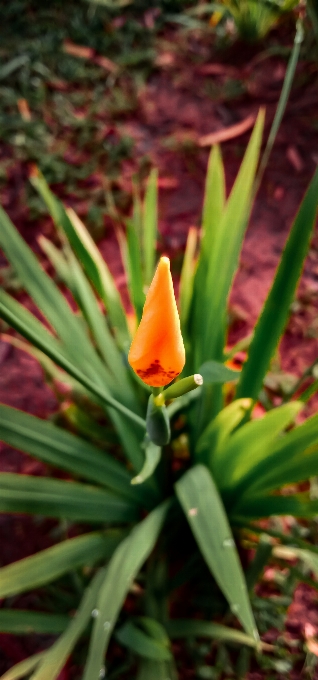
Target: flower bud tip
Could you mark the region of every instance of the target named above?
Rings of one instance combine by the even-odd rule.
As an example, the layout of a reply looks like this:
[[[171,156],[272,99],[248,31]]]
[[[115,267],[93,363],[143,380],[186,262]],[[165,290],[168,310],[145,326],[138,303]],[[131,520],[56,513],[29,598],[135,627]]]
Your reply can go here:
[[[200,374],[194,374],[193,376],[194,382],[195,382],[197,386],[199,386],[203,385],[204,380],[202,375]]]

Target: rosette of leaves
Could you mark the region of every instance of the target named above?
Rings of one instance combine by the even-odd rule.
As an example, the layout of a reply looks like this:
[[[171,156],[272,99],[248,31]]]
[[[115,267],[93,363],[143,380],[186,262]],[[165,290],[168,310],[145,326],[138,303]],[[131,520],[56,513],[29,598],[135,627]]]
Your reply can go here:
[[[136,673],[139,680],[177,676],[172,640],[205,637],[261,649],[252,604],[237,547],[237,528],[249,528],[251,522],[274,514],[310,518],[318,513],[318,503],[307,492],[280,494],[281,488],[318,474],[318,415],[295,427],[295,419],[304,402],[292,398],[257,420],[251,419],[252,406],[261,396],[264,380],[283,333],[309,244],[317,210],[318,172],[314,177],[298,211],[272,285],[249,344],[248,357],[240,373],[226,366],[227,304],[251,208],[263,123],[260,113],[231,193],[225,198],[224,170],[219,149],[213,148],[208,166],[201,236],[190,230],[181,275],[179,301],[181,325],[186,351],[186,364],[181,377],[201,373],[205,383],[186,395],[167,391],[165,422],[170,422],[171,438],[162,448],[147,434],[146,412],[151,390],[130,369],[127,358],[132,338],[125,308],[109,270],[87,230],[72,210],[65,210],[39,173],[31,179],[46,204],[58,231],[60,247],[41,237],[41,245],[55,269],[58,280],[69,289],[76,308],[73,312],[56,282],[48,276],[2,209],[0,213],[0,246],[34,304],[32,313],[4,290],[0,291],[0,317],[19,334],[10,341],[37,358],[62,404],[55,422],[42,420],[6,405],[0,405],[0,440],[48,464],[48,477],[0,473],[0,512],[47,516],[77,527],[77,537],[61,540],[52,547],[0,569],[0,597],[6,599],[0,613],[0,631],[24,633],[31,630],[58,636],[47,649],[14,667],[2,677],[7,680],[28,676],[35,680],[54,680],[81,641],[85,680],[96,680],[104,676],[109,642],[113,636],[122,651],[123,666],[119,670],[110,657],[109,675]],[[136,193],[133,214],[120,238],[135,322],[140,321],[147,288],[152,280],[156,262],[157,224],[157,175],[151,172],[143,204]],[[15,605],[19,594],[50,585],[56,597],[56,611],[23,611]],[[177,612],[181,586],[187,589],[188,617],[170,616],[170,602]],[[63,470],[65,479],[54,478],[54,470]],[[203,619],[193,618],[199,606]],[[123,607],[129,594],[130,606]]]

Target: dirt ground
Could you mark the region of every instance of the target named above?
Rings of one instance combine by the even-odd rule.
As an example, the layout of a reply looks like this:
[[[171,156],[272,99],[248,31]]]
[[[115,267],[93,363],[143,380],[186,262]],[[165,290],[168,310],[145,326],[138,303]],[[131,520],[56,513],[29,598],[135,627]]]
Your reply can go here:
[[[123,161],[115,189],[127,196],[131,190],[131,178],[143,159],[159,168],[159,250],[168,254],[174,260],[176,278],[188,230],[191,225],[199,226],[209,147],[200,146],[200,139],[209,133],[217,132],[257,114],[260,106],[266,107],[266,136],[272,121],[285,73],[286,61],[277,56],[260,59],[256,50],[236,47],[226,53],[215,55],[205,41],[193,39],[185,45],[175,42],[175,34],[164,35],[157,59],[157,64],[147,84],[139,91],[136,109],[121,116],[116,125],[116,134],[127,135],[134,140],[133,156]],[[298,206],[318,161],[318,109],[317,66],[302,60],[298,66],[294,89],[252,213],[230,301],[231,323],[229,345],[246,336],[255,322],[270,286],[278,260]],[[313,240],[297,296],[280,350],[282,369],[298,376],[318,355],[318,235]],[[44,418],[53,413],[57,406],[54,395],[44,383],[41,369],[33,359],[0,340],[0,401]],[[0,522],[1,562],[7,564],[52,544],[52,522],[1,515]],[[32,221],[23,201],[29,165],[17,161],[9,175],[2,197],[2,203],[34,250],[40,253],[36,239],[39,233],[53,234],[49,218]],[[289,611],[287,627],[303,639],[309,621],[318,635],[317,608],[314,591],[306,586],[299,586]],[[49,637],[29,636],[25,638],[0,634],[0,673],[50,642]],[[0,470],[42,475],[46,466],[0,443]],[[107,216],[104,234],[99,244],[122,292],[126,288],[112,222]],[[231,188],[249,137],[249,132],[221,144],[225,164],[227,188]],[[85,218],[88,206],[74,195],[65,195],[62,187],[58,185],[54,189]],[[101,171],[82,181],[86,188],[100,186],[104,183]],[[19,607],[33,606],[32,595],[19,598]],[[313,398],[307,406],[305,416],[317,410],[318,400]],[[0,143],[0,158],[11,154],[9,145]],[[59,680],[72,680],[72,669],[68,668],[60,675]],[[248,675],[249,680],[261,680],[266,676],[256,671]],[[69,148],[69,158],[77,163],[76,148]],[[298,671],[289,675],[294,680],[304,676]],[[0,253],[0,267],[6,263]],[[105,127],[110,124],[105,113]]]

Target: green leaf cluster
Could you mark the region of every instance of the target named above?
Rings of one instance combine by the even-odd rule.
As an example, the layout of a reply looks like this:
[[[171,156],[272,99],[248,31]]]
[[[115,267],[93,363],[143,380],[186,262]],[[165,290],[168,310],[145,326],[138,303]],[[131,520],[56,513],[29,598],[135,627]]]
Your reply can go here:
[[[2,289],[0,293],[0,317],[24,338],[11,341],[38,359],[52,387],[64,381],[67,386],[67,404],[62,394],[59,415],[55,422],[40,419],[5,405],[0,405],[0,440],[46,463],[47,477],[0,473],[0,512],[47,516],[59,520],[58,528],[78,523],[76,538],[64,538],[48,549],[0,569],[0,598],[12,598],[35,588],[52,588],[57,609],[29,613],[5,603],[0,616],[0,631],[26,634],[31,631],[58,635],[52,646],[3,674],[3,680],[29,676],[34,680],[55,680],[80,639],[88,651],[83,680],[97,680],[102,676],[109,644],[113,634],[132,670],[137,661],[137,680],[178,676],[170,639],[206,637],[261,650],[251,595],[252,576],[246,579],[239,555],[237,528],[251,530],[251,521],[277,514],[311,519],[318,514],[318,502],[305,492],[282,493],[282,488],[318,476],[318,415],[296,424],[305,402],[290,393],[279,407],[271,406],[261,419],[253,419],[253,406],[264,394],[264,382],[286,324],[310,241],[318,204],[318,171],[313,178],[293,224],[271,288],[251,338],[245,343],[249,355],[240,372],[227,365],[227,306],[251,209],[265,116],[260,112],[232,191],[226,199],[223,162],[218,146],[212,149],[207,173],[201,238],[195,229],[190,229],[180,281],[180,317],[188,357],[183,377],[200,373],[204,384],[187,378],[181,385],[163,391],[163,403],[133,374],[126,359],[132,337],[127,312],[111,274],[94,241],[74,212],[65,209],[39,173],[31,181],[45,202],[58,232],[55,244],[42,237],[40,245],[74,300],[74,312],[58,286],[45,272],[4,211],[0,209],[0,245],[32,302],[33,313]],[[119,237],[136,323],[140,320],[146,292],[153,276],[157,255],[157,172],[151,172],[143,202],[135,188],[133,215]],[[189,612],[195,612],[200,600],[204,620],[169,617],[170,596],[177,600],[179,586],[196,583],[189,590]],[[306,543],[294,556],[315,571],[317,560]],[[132,619],[123,606],[129,593],[138,599]],[[61,609],[59,592],[66,582],[70,597]],[[257,554],[256,575],[271,549]],[[218,605],[215,621],[211,621],[215,601]],[[55,479],[55,471],[62,470],[65,478]]]

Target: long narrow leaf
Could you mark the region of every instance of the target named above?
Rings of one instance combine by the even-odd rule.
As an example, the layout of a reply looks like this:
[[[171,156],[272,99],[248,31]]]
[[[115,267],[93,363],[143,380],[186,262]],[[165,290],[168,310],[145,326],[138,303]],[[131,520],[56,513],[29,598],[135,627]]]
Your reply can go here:
[[[167,680],[169,679],[174,680],[175,676],[171,674],[169,663],[162,661],[158,661],[147,659],[142,659],[139,665],[137,677],[137,680]]]
[[[213,241],[213,249],[210,256],[209,267],[204,288],[201,289],[201,300],[206,312],[205,324],[202,330],[204,341],[200,364],[210,359],[222,361],[226,321],[226,304],[233,278],[238,265],[238,260],[249,212],[251,208],[251,199],[253,183],[258,159],[265,113],[261,111],[259,115],[233,188],[222,217],[216,236]]]
[[[39,663],[43,658],[45,652],[41,652],[30,657],[17,664],[2,675],[0,680],[19,680],[27,675],[29,675]]]
[[[122,404],[110,396],[104,387],[102,388],[88,377],[71,362],[57,344],[52,342],[50,335],[37,334],[38,326],[35,322],[29,323],[29,313],[18,303],[0,290],[0,317],[7,321],[8,323],[48,356],[58,365],[100,399],[102,403],[115,409],[137,424],[143,429],[145,428],[145,421]],[[142,457],[140,452],[139,458],[134,463],[137,467],[141,465]]]
[[[201,364],[209,360],[222,361],[226,335],[227,318],[226,314],[228,297],[235,273],[237,269],[243,239],[252,205],[252,190],[258,159],[264,120],[264,113],[260,111],[236,180],[214,236],[206,273],[195,296],[195,306],[200,309],[200,317],[197,321],[194,314],[193,319],[192,341],[195,345],[196,349],[195,353],[193,371],[196,372]],[[194,435],[192,439],[196,440],[213,415],[216,415],[223,405],[223,398],[221,386],[209,386],[203,387],[202,398],[198,403],[194,418]],[[200,270],[200,261],[197,269]]]
[[[140,321],[145,300],[145,296],[143,282],[142,259],[142,254],[140,250],[140,246],[135,224],[133,220],[127,220],[126,224],[127,230],[127,251],[126,264],[129,286],[131,297],[135,310],[138,322]]]
[[[105,574],[104,570],[100,570],[95,576],[90,585],[86,590],[80,606],[74,618],[64,633],[45,654],[34,674],[31,676],[31,680],[55,680],[64,666],[75,645],[87,626],[95,607],[98,594]]]
[[[318,415],[316,414],[278,440],[269,451],[265,459],[261,460],[250,469],[242,481],[241,492],[241,497],[244,498],[245,494],[255,495],[277,489],[284,485],[303,481],[318,474]]]
[[[309,500],[309,495],[306,493],[289,496],[278,496],[274,495],[266,496],[259,495],[246,498],[242,502],[233,512],[232,518],[239,517],[240,521],[244,520],[259,519],[265,517],[267,518],[273,515],[290,515],[294,517],[298,517],[308,519],[312,519],[316,517],[318,513],[318,500]]]
[[[198,233],[196,228],[190,227],[188,234],[186,246],[180,278],[179,297],[180,319],[181,326],[184,338],[187,334],[187,327],[193,292],[194,279],[196,262],[195,261],[195,256],[198,237]]]
[[[212,467],[215,478],[220,489],[235,490],[239,493],[241,479],[261,461],[266,459],[268,465],[268,456],[275,440],[284,429],[293,422],[303,405],[299,402],[291,402],[270,411],[262,418],[247,423],[233,434],[218,451],[213,460]]]
[[[51,215],[57,227],[65,233],[72,247],[84,266],[86,272],[106,306],[115,333],[122,347],[128,349],[130,340],[123,306],[118,291],[107,266],[94,242],[81,221],[71,209],[66,211],[63,205],[50,190],[43,176],[39,172],[31,178],[32,183],[38,191],[47,205]]]
[[[235,400],[230,404],[220,411],[218,415],[214,418],[210,422],[202,433],[197,443],[196,454],[200,461],[205,462],[212,471],[214,463],[219,459],[220,452],[230,437],[232,431],[236,428],[246,415],[252,404],[251,400],[247,399]]]
[[[84,371],[98,382],[102,381],[103,365],[89,340],[88,336],[84,330],[80,319],[74,315],[64,297],[52,280],[41,267],[31,249],[27,246],[2,208],[0,206],[0,244],[26,290],[35,302],[62,341],[69,357],[75,365],[84,367]]]
[[[0,473],[0,512],[7,513],[16,513],[37,514],[59,518],[67,518],[76,521],[99,523],[106,522],[119,523],[132,521],[138,518],[138,512],[135,505],[128,501],[119,498],[109,493],[87,485],[45,478],[28,476],[12,473]]]
[[[275,351],[287,321],[290,307],[301,272],[303,264],[308,248],[318,206],[318,170],[317,170],[301,205],[288,239],[278,268],[276,272],[274,283],[268,296],[257,324],[250,348],[247,362],[244,364],[236,396],[241,397],[248,396],[256,400],[271,359]]]
[[[67,626],[69,622],[68,616],[56,614],[51,614],[20,610],[6,609],[0,609],[0,633],[9,633],[17,635],[34,633],[43,634],[50,634],[54,635],[63,632]]]
[[[93,291],[80,266],[75,257],[70,252],[68,258],[73,277],[75,288],[75,294],[79,305],[86,319],[97,345],[98,349],[106,364],[110,373],[112,393],[124,403],[135,411],[137,401],[133,393],[131,384],[128,378],[128,373],[123,361],[123,357],[117,347],[113,337],[110,332],[106,321],[99,307]]]
[[[207,310],[205,306],[206,298],[202,296],[202,292],[207,284],[207,278],[209,269],[213,260],[216,245],[220,236],[219,231],[222,224],[222,217],[225,206],[225,186],[224,169],[221,154],[218,146],[214,146],[210,155],[206,179],[202,226],[203,230],[200,251],[200,255],[194,281],[194,288],[192,310],[191,341],[192,345],[195,349],[195,355],[193,359],[192,371],[194,372],[203,361],[204,326]]]
[[[177,638],[190,637],[188,638],[199,637],[207,637],[213,639],[237,643],[238,644],[244,644],[250,647],[255,647],[256,643],[255,639],[241,631],[219,624],[193,619],[171,619],[166,624],[166,628],[169,635],[172,639]]]
[[[157,211],[158,191],[157,187],[158,179],[158,173],[156,169],[153,169],[150,174],[147,185],[144,203],[143,226],[143,239],[144,261],[144,278],[146,286],[149,286],[153,277],[156,251],[157,227],[158,218]]]
[[[120,545],[115,552],[109,564],[104,582],[103,582],[96,605],[100,615],[95,620],[83,680],[98,680],[100,670],[102,666],[109,640],[121,607],[124,601],[130,585],[153,548],[156,542],[165,519],[169,504],[165,502],[154,510],[140,523],[135,527],[131,533]],[[116,588],[113,587],[116,582]]]
[[[64,574],[77,568],[95,563],[102,559],[109,559],[123,537],[123,532],[113,530],[106,533],[95,532],[71,539],[66,540],[57,545],[46,549],[34,555],[22,559],[0,569],[0,597],[3,598],[18,594],[42,586],[55,580]]]
[[[98,448],[86,441],[58,427],[52,423],[38,418],[8,406],[0,404],[0,440],[55,467],[63,469],[107,487],[112,490],[138,501],[137,494],[130,487],[131,476],[122,464],[105,452],[101,452]]]
[[[258,642],[258,634],[254,619],[242,569],[229,523],[221,500],[216,487],[209,472],[204,465],[196,465],[181,477],[175,486],[177,495],[202,554],[220,588],[227,599],[232,611],[240,620],[248,635]]]
[[[69,289],[72,293],[74,295],[75,290],[74,283],[71,271],[67,260],[62,250],[56,247],[52,241],[47,239],[44,235],[40,235],[38,241],[43,251],[53,266],[58,277]]]
[[[147,479],[152,476],[160,460],[161,454],[161,448],[148,440],[144,447],[145,453],[145,460],[142,468],[138,474],[131,480],[131,484],[138,485],[142,483]]]
[[[152,660],[163,661],[170,660],[171,656],[171,652],[168,646],[151,637],[134,624],[131,620],[122,626],[116,634],[116,639],[123,645],[138,655]]]

